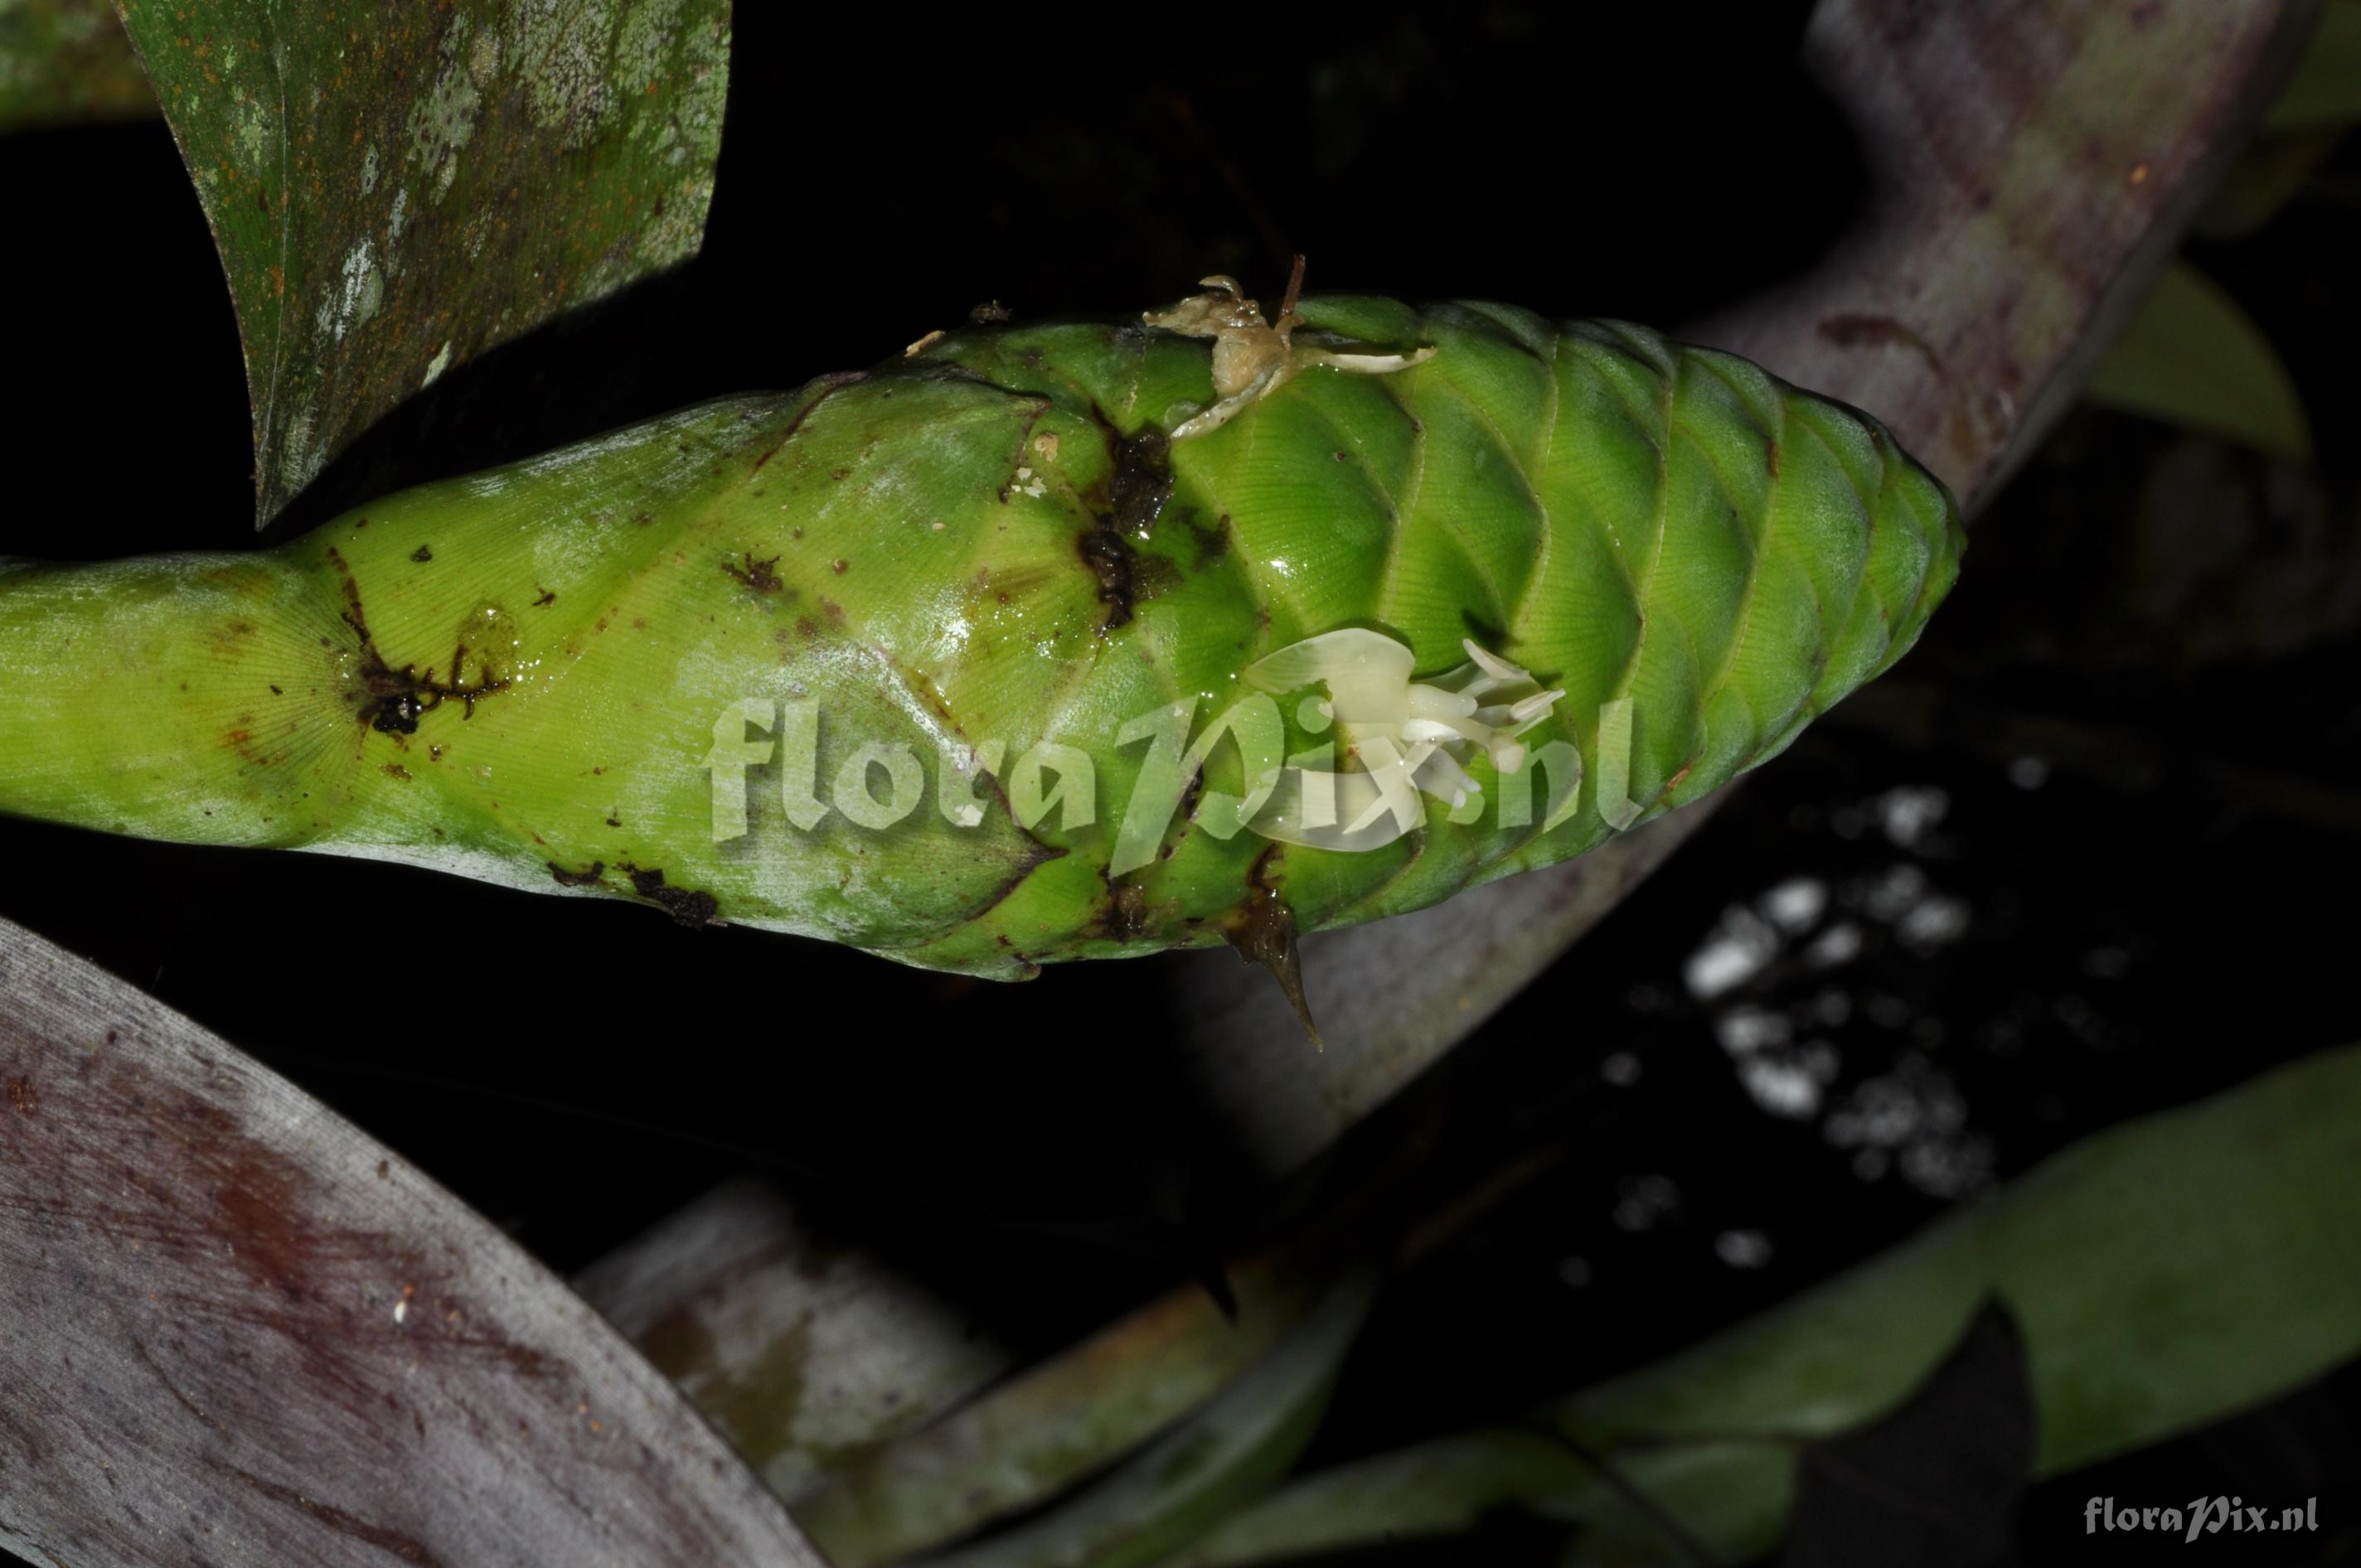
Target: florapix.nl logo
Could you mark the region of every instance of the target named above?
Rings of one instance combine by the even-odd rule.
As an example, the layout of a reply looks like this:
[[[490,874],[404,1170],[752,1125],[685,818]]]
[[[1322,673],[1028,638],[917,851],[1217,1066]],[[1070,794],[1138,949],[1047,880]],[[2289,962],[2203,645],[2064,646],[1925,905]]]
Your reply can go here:
[[[1250,691],[1199,726],[1200,699],[1180,697],[1125,721],[1111,739],[1116,751],[1141,748],[1141,763],[1128,797],[1107,817],[1117,824],[1108,871],[1116,876],[1150,863],[1177,816],[1223,841],[1244,830],[1281,841],[1349,851],[1378,849],[1424,826],[1428,796],[1446,806],[1453,824],[1474,825],[1489,807],[1503,828],[1557,828],[1580,808],[1587,773],[1599,817],[1620,830],[1641,815],[1630,794],[1633,702],[1622,696],[1598,707],[1595,770],[1565,739],[1529,746],[1524,738],[1549,719],[1565,692],[1543,689],[1530,673],[1466,641],[1467,663],[1430,680],[1413,680],[1411,650],[1383,634],[1351,628],[1298,642],[1259,660],[1245,673]],[[786,822],[808,833],[836,814],[861,829],[882,832],[907,820],[927,803],[928,770],[916,747],[899,741],[828,735],[840,760],[824,781],[820,761],[828,718],[818,700],[754,696],[730,701],[716,717],[702,765],[710,776],[713,839],[726,843],[750,832],[751,770],[772,768]],[[1004,740],[939,740],[932,775],[936,809],[952,828],[975,828],[1002,799],[1019,828],[1083,828],[1103,819],[1098,771],[1091,747],[1052,738],[1029,744],[1011,760]],[[1233,792],[1205,786],[1208,765],[1231,747],[1242,788]],[[1295,696],[1296,730],[1312,743],[1291,751],[1279,698]],[[1480,758],[1498,782],[1490,799],[1471,768]]]
[[[2085,1508],[2086,1534],[2120,1531],[2148,1532],[2178,1537],[2185,1542],[2196,1542],[2201,1537],[2226,1533],[2247,1535],[2318,1530],[2317,1497],[2307,1498],[2302,1506],[2274,1508],[2246,1505],[2241,1497],[2195,1497],[2185,1506],[2120,1508],[2114,1497],[2091,1497]]]

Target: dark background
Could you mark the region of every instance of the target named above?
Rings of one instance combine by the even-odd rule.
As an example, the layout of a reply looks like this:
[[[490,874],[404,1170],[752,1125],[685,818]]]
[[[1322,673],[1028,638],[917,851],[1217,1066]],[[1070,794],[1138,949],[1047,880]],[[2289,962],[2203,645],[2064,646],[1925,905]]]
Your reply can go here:
[[[2312,473],[2123,416],[2077,411],[1983,517],[1954,599],[1892,683],[1843,707],[1760,776],[1660,875],[1457,1055],[1421,1103],[1453,1107],[1431,1183],[1445,1191],[1504,1137],[1559,1149],[1553,1173],[1466,1228],[1389,1289],[1312,1455],[1329,1461],[1494,1418],[1685,1344],[1892,1243],[2092,1129],[2235,1083],[2273,1062],[2361,1037],[2351,958],[2361,852],[2361,614],[2334,587],[2361,573],[2348,372],[2361,164],[2348,150],[2261,236],[2195,250],[2281,345],[2324,439]],[[707,250],[684,272],[450,375],[328,473],[290,528],[394,486],[524,455],[696,399],[869,363],[993,298],[1023,314],[1137,311],[1223,269],[1270,298],[1301,249],[1315,290],[1499,297],[1553,313],[1693,321],[1810,265],[1867,198],[1859,149],[1793,60],[1806,5],[1756,4],[1698,21],[1686,7],[1377,6],[1298,13],[994,11],[935,23],[871,8],[740,7],[731,109]],[[1148,1292],[1207,1273],[1255,1215],[1258,1184],[1186,1089],[1158,1036],[1170,967],[1155,960],[1054,971],[1025,988],[976,984],[750,930],[686,931],[637,906],[547,900],[355,861],[172,848],[0,821],[0,913],[93,958],[279,1068],[442,1179],[559,1268],[579,1267],[732,1170],[761,1169],[851,1237],[895,1253],[1018,1344],[1047,1354]],[[156,124],[0,137],[0,184],[25,222],[0,250],[17,402],[0,553],[59,557],[251,545],[248,422],[233,320],[201,214],[168,135]],[[2032,1562],[2147,1561],[2178,1542],[2083,1541],[2082,1498],[2322,1500],[2323,1536],[2225,1560],[2312,1563],[2354,1546],[2359,1377],[2350,1370],[2236,1424],[2035,1490],[2021,1517]],[[1685,977],[1693,954],[1733,933],[1773,955],[1734,991],[1699,996]],[[1509,1519],[1433,1561],[1553,1562],[1550,1528]],[[751,969],[771,981],[732,1018],[713,1011]],[[1841,962],[1811,956],[1842,925],[1859,944]]]

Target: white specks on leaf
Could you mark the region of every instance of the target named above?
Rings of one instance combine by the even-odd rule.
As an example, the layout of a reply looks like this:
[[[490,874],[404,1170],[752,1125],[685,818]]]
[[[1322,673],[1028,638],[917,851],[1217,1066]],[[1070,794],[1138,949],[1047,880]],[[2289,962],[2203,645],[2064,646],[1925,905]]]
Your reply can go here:
[[[456,179],[458,154],[473,138],[483,101],[482,84],[474,68],[482,49],[469,46],[470,21],[464,14],[455,16],[438,45],[435,79],[427,92],[412,104],[408,127],[412,139],[411,158],[432,175],[438,202],[447,192]],[[492,59],[497,65],[499,44],[496,37],[489,39]]]
[[[383,299],[383,278],[375,264],[375,253],[370,241],[366,237],[355,243],[345,258],[335,291],[324,297],[315,315],[320,331],[334,341],[342,341],[352,329],[373,318]]]
[[[295,408],[287,418],[285,437],[280,446],[279,475],[285,491],[291,495],[302,489],[318,472],[324,463],[324,455],[313,444],[313,412],[309,403]]]
[[[501,55],[500,40],[496,33],[488,31],[477,36],[469,50],[468,68],[470,78],[478,89],[488,89],[499,72]]]
[[[592,140],[616,95],[609,82],[600,47],[613,39],[615,26],[611,0],[577,0],[571,5],[556,0],[523,0],[513,14],[519,46],[518,66],[524,78],[531,114],[540,129],[555,132],[567,149],[579,148]]]
[[[453,342],[446,340],[428,365],[421,384],[422,390],[434,383],[450,365],[453,350]]]
[[[276,168],[274,116],[258,102],[240,93],[238,97],[236,123],[233,133],[242,168],[250,175],[260,175]]]

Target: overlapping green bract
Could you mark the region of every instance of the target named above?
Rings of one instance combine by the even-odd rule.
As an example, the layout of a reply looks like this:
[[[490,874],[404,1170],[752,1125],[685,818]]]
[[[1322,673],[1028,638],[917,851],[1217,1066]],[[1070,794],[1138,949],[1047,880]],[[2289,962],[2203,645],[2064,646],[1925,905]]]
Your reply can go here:
[[[1789,388],[1743,361],[1620,323],[1554,323],[1503,306],[1329,299],[1305,302],[1310,325],[1373,344],[1437,345],[1429,365],[1378,378],[1308,372],[1228,427],[1170,449],[1171,493],[1152,528],[1135,529],[1145,591],[1090,668],[1044,674],[1093,734],[1157,702],[1198,696],[1206,708],[1230,698],[1233,672],[1276,647],[1341,626],[1374,626],[1411,645],[1423,674],[1460,663],[1463,637],[1505,655],[1568,694],[1534,746],[1560,738],[1577,749],[1591,784],[1571,820],[1542,833],[1538,782],[1531,827],[1502,828],[1496,809],[1463,827],[1431,805],[1426,833],[1378,851],[1348,855],[1288,847],[1266,869],[1302,928],[1341,925],[1420,907],[1488,877],[1563,861],[1618,830],[1598,807],[1599,713],[1623,698],[1633,713],[1627,792],[1642,817],[1698,797],[1783,748],[1810,718],[1906,652],[1954,578],[1964,537],[1949,494],[1865,415]],[[1104,423],[1109,442],[1175,425],[1203,395],[1190,345],[1117,328],[1053,326],[951,337],[928,351],[997,386],[1038,394]],[[1186,919],[1212,919],[1271,847],[1246,834],[1224,846],[1188,837],[1137,884],[1150,912],[1169,896]],[[1475,764],[1495,803],[1499,781]]]
[[[1211,398],[1208,345],[1130,324],[1069,323],[962,332],[870,372],[706,406],[518,466],[390,497],[269,556],[135,563],[20,576],[0,592],[0,646],[34,699],[0,720],[6,808],[166,838],[287,845],[420,861],[529,887],[636,896],[692,923],[713,918],[819,936],[921,965],[1016,977],[1041,962],[1229,940],[1281,959],[1294,933],[1416,909],[1490,877],[1556,861],[1730,780],[1906,649],[1952,578],[1962,537],[1948,496],[1864,415],[1788,389],[1748,364],[1619,323],[1553,324],[1499,306],[1308,301],[1309,330],[1437,354],[1393,376],[1308,369],[1213,433],[1174,444],[1165,434]],[[1214,809],[1249,788],[1235,744],[1177,751],[1252,696],[1242,672],[1278,647],[1350,626],[1408,644],[1422,677],[1463,663],[1470,641],[1566,694],[1526,740],[1534,760],[1504,779],[1473,758],[1483,796],[1363,853],[1274,843]],[[1151,857],[1136,872],[1109,866],[1126,818],[1146,811]],[[1276,703],[1290,756],[1320,740],[1293,693]],[[105,643],[104,720],[91,722],[93,641]]]

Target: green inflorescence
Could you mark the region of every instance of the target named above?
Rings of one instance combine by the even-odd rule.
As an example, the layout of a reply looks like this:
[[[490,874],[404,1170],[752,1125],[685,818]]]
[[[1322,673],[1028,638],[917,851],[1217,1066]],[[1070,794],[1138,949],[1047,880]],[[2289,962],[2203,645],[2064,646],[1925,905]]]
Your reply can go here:
[[[933,338],[877,369],[705,405],[521,465],[391,496],[269,554],[0,568],[0,647],[16,685],[0,722],[0,808],[126,833],[400,859],[550,892],[638,898],[692,924],[716,919],[822,938],[923,966],[1017,978],[1044,962],[1221,942],[1281,957],[1295,934],[1413,910],[1492,878],[1563,861],[1776,754],[1808,720],[1906,651],[1953,578],[1963,538],[1951,499],[1873,421],[1726,356],[1619,323],[1555,323],[1497,305],[1306,300],[1297,337],[1325,354],[1200,435],[1170,435],[1217,400],[1212,344],[1135,323],[989,326]],[[1272,761],[1359,773],[1324,679],[1266,692],[1246,673],[1274,652],[1349,628],[1401,648],[1431,706],[1481,656],[1505,693],[1441,768],[1476,789],[1420,794],[1412,818],[1363,849],[1322,848],[1268,833]],[[1389,374],[1346,374],[1339,345],[1390,354]]]

